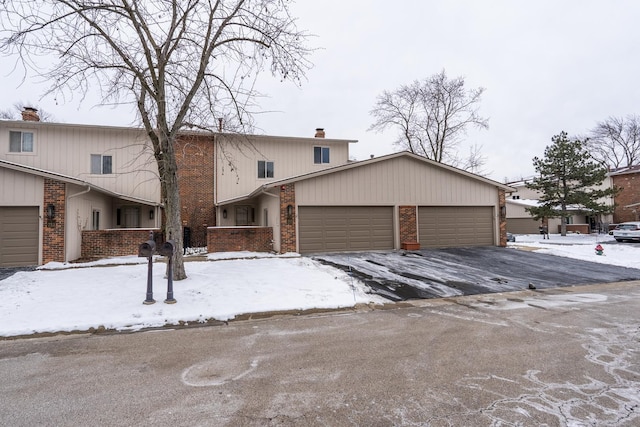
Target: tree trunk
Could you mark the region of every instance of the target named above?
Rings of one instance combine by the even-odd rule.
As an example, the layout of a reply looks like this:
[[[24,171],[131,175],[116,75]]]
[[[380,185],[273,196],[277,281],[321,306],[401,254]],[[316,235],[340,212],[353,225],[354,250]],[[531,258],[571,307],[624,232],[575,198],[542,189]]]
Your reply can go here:
[[[181,207],[177,171],[177,167],[173,145],[173,141],[161,141],[161,145],[164,147],[163,160],[163,166],[160,178],[162,189],[162,193],[165,197],[165,228],[166,238],[174,241],[176,251],[173,260],[173,280],[183,280],[187,277],[184,265],[183,252],[183,232],[181,220]]]

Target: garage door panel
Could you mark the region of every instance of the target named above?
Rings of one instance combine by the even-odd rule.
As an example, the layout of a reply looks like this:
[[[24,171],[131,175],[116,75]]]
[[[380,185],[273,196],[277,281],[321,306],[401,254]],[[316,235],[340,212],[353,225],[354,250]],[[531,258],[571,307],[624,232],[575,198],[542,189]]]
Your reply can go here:
[[[313,207],[301,206],[299,210],[299,240],[301,253],[375,250],[382,249],[393,249],[393,207],[364,207],[360,206],[340,207]],[[321,236],[320,240],[316,236]]]
[[[422,247],[484,246],[494,245],[493,214],[493,207],[463,206],[465,207],[420,207],[418,217],[420,242]]]
[[[39,224],[38,207],[0,207],[0,266],[5,267],[38,265],[39,241]]]

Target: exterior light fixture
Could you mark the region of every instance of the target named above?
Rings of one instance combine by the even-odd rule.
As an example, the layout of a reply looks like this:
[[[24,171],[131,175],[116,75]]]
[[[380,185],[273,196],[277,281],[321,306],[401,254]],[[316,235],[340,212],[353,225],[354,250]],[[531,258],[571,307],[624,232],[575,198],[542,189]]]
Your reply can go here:
[[[225,218],[227,218],[227,210],[225,209],[224,208],[222,214],[223,218],[227,219]]]
[[[55,217],[55,205],[50,203],[50,204],[47,205],[46,212],[46,216],[48,220],[53,220]]]

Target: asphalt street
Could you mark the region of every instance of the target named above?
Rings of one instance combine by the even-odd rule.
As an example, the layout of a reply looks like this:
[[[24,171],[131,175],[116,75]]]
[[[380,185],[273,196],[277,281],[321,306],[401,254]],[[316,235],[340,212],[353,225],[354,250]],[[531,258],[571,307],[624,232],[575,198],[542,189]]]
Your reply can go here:
[[[395,303],[391,309],[371,310],[365,306],[353,311],[231,322],[227,325],[121,334],[75,335],[0,341],[0,425],[15,426],[55,425],[164,426],[453,426],[636,426],[640,424],[640,282],[627,282]]]
[[[496,247],[434,249],[406,252],[398,251],[322,254],[312,258],[346,271],[370,286],[373,292],[395,301],[423,298],[431,298],[513,291],[527,289],[532,285],[537,289],[634,280],[640,280],[640,270],[567,258],[527,251]]]

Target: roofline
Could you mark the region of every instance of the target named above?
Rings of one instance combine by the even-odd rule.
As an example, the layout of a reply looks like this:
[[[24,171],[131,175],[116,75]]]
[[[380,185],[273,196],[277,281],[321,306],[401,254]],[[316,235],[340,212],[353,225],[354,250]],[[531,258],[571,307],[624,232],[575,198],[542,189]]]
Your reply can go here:
[[[75,124],[55,122],[32,121],[18,120],[0,120],[0,124],[4,124],[8,127],[32,128],[39,127],[88,129],[135,132],[139,132],[146,135],[146,131],[143,127],[102,125],[84,124]],[[349,143],[357,143],[359,140],[351,139],[317,138],[315,137],[302,137],[254,134],[229,133],[192,129],[183,129],[179,131],[178,135],[209,136],[222,136],[245,137],[259,139],[272,139],[297,141],[319,141]]]
[[[471,179],[477,180],[504,190],[507,192],[515,192],[516,189],[507,185],[492,180],[439,162],[434,161],[407,151],[404,151],[373,158],[354,162],[300,175],[264,184],[253,192],[251,194],[258,192],[262,189],[270,188],[275,186],[288,184],[318,177],[329,174],[380,162],[392,159],[406,156],[433,166],[441,168],[467,177]]]
[[[6,160],[0,159],[0,167],[15,170],[21,172],[52,179],[75,185],[87,187],[94,191],[125,200],[153,206],[162,206],[162,204],[157,202],[118,193],[111,191],[82,180],[65,175],[12,162]]]

